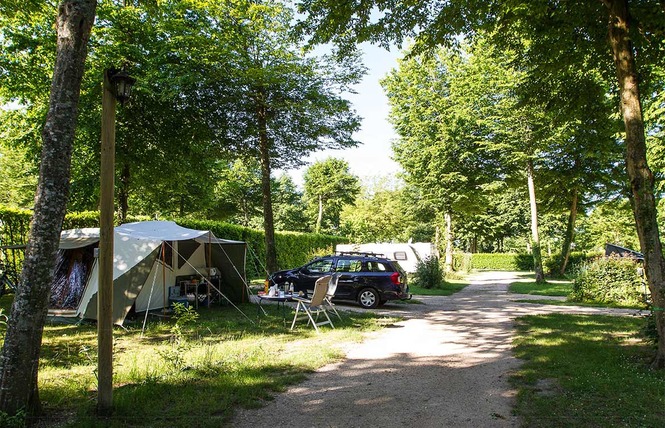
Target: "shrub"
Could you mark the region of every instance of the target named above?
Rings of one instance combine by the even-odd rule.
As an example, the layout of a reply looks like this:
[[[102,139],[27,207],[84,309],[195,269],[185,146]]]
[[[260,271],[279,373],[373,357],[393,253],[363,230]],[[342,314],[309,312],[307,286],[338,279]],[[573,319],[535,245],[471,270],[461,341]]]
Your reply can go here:
[[[601,255],[598,253],[588,253],[579,251],[575,251],[570,254],[565,273],[571,273],[578,272],[583,264]],[[545,258],[543,263],[545,271],[550,275],[558,276],[561,263],[561,253],[557,253]]]
[[[414,285],[420,287],[428,289],[439,288],[443,283],[443,271],[441,268],[438,257],[434,256],[430,256],[425,259],[417,263],[416,270],[413,281]]]
[[[643,286],[642,279],[637,273],[638,264],[634,258],[611,256],[609,257],[600,257],[583,264],[573,284],[573,291],[569,297],[570,300],[582,302],[587,301],[630,306],[643,306]]]
[[[453,253],[453,271],[461,273],[468,273],[471,269],[471,265],[472,253]]]

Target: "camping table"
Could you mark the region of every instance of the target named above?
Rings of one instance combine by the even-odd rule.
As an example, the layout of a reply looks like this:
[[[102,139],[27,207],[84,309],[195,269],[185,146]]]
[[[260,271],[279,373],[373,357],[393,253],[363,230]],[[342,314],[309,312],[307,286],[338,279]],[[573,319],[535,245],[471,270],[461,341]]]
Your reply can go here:
[[[293,294],[285,294],[282,296],[277,295],[275,296],[261,295],[260,293],[257,297],[259,298],[259,304],[257,310],[257,317],[263,308],[262,304],[264,301],[271,302],[276,302],[279,310],[280,303],[281,303],[284,322],[286,322],[286,307],[285,303],[288,301],[293,301]]]

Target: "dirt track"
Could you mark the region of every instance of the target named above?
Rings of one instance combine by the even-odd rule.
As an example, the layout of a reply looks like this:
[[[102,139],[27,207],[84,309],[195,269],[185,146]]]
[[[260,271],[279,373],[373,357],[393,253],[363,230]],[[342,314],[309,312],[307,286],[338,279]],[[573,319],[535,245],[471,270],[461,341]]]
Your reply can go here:
[[[511,355],[513,319],[522,315],[554,312],[631,314],[636,311],[539,305],[514,302],[529,297],[506,293],[507,285],[517,279],[516,275],[508,272],[485,272],[472,277],[472,284],[451,297],[418,297],[424,305],[385,305],[386,313],[403,316],[404,320],[351,348],[344,361],[322,368],[302,383],[281,394],[263,408],[240,411],[230,425],[236,427],[438,427],[519,427],[519,421],[512,413],[514,394],[508,383],[508,375],[521,363]],[[343,306],[344,310],[362,310],[356,307]]]

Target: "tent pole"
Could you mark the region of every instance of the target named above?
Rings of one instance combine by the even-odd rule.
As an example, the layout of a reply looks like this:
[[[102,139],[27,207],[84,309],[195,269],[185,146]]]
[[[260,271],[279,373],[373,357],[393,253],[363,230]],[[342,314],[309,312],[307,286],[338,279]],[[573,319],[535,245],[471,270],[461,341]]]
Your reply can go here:
[[[208,307],[210,307],[211,299],[210,294],[211,296],[211,290],[210,286],[211,280],[212,274],[211,276],[212,260],[211,262],[212,254],[212,233],[210,230],[208,233],[209,238],[208,247],[207,262],[208,272],[206,284],[207,284],[207,289]],[[220,286],[221,288],[221,283]]]
[[[162,269],[163,291],[163,308],[162,313],[166,313],[168,305],[167,304],[167,299],[168,299],[166,287],[165,272],[165,243],[163,240],[162,245],[162,251],[161,249],[162,257]]]

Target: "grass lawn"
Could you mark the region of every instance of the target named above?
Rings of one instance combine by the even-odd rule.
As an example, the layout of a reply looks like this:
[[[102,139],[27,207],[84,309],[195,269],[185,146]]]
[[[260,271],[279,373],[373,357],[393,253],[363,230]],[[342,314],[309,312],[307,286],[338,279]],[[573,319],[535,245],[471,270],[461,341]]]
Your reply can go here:
[[[524,426],[533,427],[665,427],[665,371],[654,372],[648,367],[654,348],[643,342],[638,333],[644,323],[644,319],[635,317],[621,317],[566,315],[553,315],[521,317],[517,321],[517,336],[514,342],[516,356],[524,361],[524,365],[512,376],[512,382],[518,389],[516,412],[522,417]]]
[[[536,284],[534,274],[520,274],[519,276],[524,279],[517,282],[514,282],[509,285],[509,292],[519,294],[539,295],[550,296],[568,296],[572,291],[572,280],[547,280],[547,282],[543,284]]]
[[[509,285],[509,292],[519,294],[547,296],[561,296],[566,297],[572,292],[573,280],[548,280],[543,284],[536,284],[534,274],[528,274],[524,273],[519,275],[523,279],[517,282],[514,282]],[[646,309],[645,305],[638,306],[630,305],[624,305],[615,303],[587,301],[583,302],[539,299],[530,299],[528,300],[516,300],[519,302],[566,306],[604,307],[637,309]]]
[[[256,407],[290,385],[303,380],[306,374],[343,356],[341,345],[346,342],[362,340],[364,334],[394,322],[395,318],[383,318],[370,314],[349,313],[343,315],[343,322],[333,318],[336,329],[323,328],[319,335],[303,324],[291,333],[282,317],[282,312],[272,305],[264,305],[269,315],[257,316],[257,306],[245,304],[240,306],[249,319],[230,306],[199,309],[199,319],[174,329],[175,320],[150,317],[145,334],[141,337],[142,318],[114,330],[114,416],[101,425],[111,427],[139,426],[200,427],[216,427],[226,424],[237,407]],[[46,413],[44,419],[51,424],[72,427],[100,427],[100,421],[94,416],[97,380],[95,376],[97,355],[96,326],[92,324],[73,325],[47,325],[44,332],[39,378],[39,392]],[[0,298],[0,305],[7,314],[11,295]]]
[[[437,288],[429,289],[420,287],[413,285],[409,284],[409,292],[415,295],[427,295],[446,296],[451,295],[461,290],[467,286],[470,282],[463,280],[449,280],[447,279],[441,287]]]

